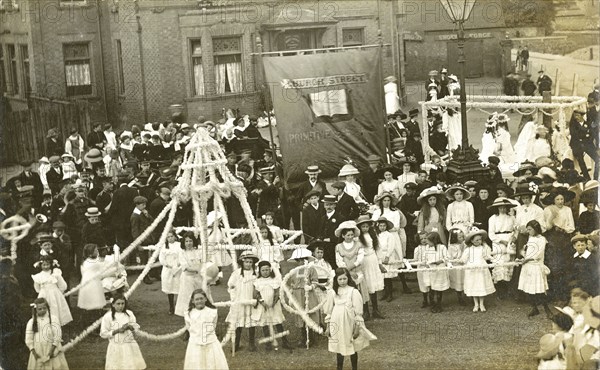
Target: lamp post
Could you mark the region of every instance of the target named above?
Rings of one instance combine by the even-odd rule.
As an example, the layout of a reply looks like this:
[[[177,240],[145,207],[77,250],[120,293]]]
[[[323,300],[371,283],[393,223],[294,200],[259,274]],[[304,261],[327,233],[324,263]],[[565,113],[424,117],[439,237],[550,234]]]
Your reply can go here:
[[[448,171],[455,181],[462,181],[468,178],[477,180],[483,178],[486,172],[478,158],[478,154],[476,150],[469,146],[468,135],[466,101],[465,64],[466,60],[464,51],[465,41],[464,22],[469,18],[476,0],[439,0],[450,18],[457,26],[457,38],[459,73],[460,93],[459,97],[460,101],[461,124],[462,140],[460,148],[453,153],[453,157],[448,166]]]

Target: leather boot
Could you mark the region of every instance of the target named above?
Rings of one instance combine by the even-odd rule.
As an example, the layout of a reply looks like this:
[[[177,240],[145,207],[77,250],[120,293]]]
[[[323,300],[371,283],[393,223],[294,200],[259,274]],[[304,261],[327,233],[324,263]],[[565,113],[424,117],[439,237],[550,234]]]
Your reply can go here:
[[[240,343],[242,331],[242,328],[236,328],[235,333],[236,337],[235,338],[235,347],[234,347],[236,352],[241,350]]]
[[[381,296],[381,300],[385,300],[389,297],[390,291],[389,287],[390,283],[389,279],[384,279],[384,287],[383,292],[385,293]]]
[[[400,274],[400,278],[402,285],[404,294],[411,294],[412,292],[412,291],[408,286],[406,282],[406,280],[404,274]]]
[[[252,327],[248,329],[249,333],[249,351],[254,352],[258,351],[255,343],[255,329],[256,328]]]
[[[371,318],[369,311],[369,308],[368,303],[364,303],[366,304],[363,304],[363,317],[364,321],[369,321]]]
[[[394,299],[393,296],[393,286],[391,281],[390,280],[389,287],[389,294],[386,301],[389,302],[390,302]]]
[[[307,332],[306,334],[306,330],[303,326],[303,328],[300,328],[300,338],[298,342],[298,346],[301,347],[299,348],[306,347],[306,342],[307,336],[306,338]]]
[[[385,319],[385,317],[379,312],[378,308],[378,304],[377,297],[376,293],[370,295],[371,303],[373,308],[373,312],[372,315],[373,319]]]

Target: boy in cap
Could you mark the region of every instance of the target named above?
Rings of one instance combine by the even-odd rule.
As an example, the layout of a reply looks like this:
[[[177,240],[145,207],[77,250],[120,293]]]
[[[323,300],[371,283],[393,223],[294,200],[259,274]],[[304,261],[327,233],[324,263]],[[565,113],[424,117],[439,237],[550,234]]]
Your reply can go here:
[[[131,234],[134,241],[151,225],[154,219],[150,214],[146,208],[147,206],[147,198],[140,196],[136,196],[133,201],[135,206],[130,219],[131,225]],[[147,238],[141,241],[138,247],[138,256],[135,260],[144,265],[148,262],[150,252],[142,247],[152,245],[155,243],[152,233]],[[151,276],[156,278],[156,269],[152,269],[143,279],[144,283],[149,284],[153,283]]]
[[[570,264],[569,284],[570,288],[580,288],[592,296],[600,294],[598,290],[599,280],[598,272],[599,264],[597,253],[591,252],[587,249],[588,241],[589,237],[587,235],[577,234],[571,239],[571,241],[574,251],[573,258]]]
[[[347,184],[341,181],[337,181],[332,184],[332,194],[335,198],[337,202],[336,208],[337,212],[340,216],[340,222],[356,219],[359,215],[359,209],[353,197],[347,194],[344,190]]]
[[[302,230],[304,234],[305,242],[307,244],[318,237],[321,226],[320,225],[322,217],[325,213],[323,206],[320,201],[321,193],[315,190],[311,190],[305,197],[304,202],[305,205],[302,211]]]

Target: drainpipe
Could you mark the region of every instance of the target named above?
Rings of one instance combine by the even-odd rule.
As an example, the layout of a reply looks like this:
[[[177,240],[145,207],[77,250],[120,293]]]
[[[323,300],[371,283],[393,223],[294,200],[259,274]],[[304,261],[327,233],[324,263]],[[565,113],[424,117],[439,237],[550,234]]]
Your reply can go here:
[[[108,117],[107,105],[108,106],[106,87],[105,70],[105,64],[103,44],[103,39],[101,23],[101,19],[102,15],[99,3],[99,1],[96,2],[97,18],[97,30],[99,37],[99,42],[100,52],[101,58],[100,58],[102,86],[103,93],[104,107],[105,122],[107,123],[109,122]]]
[[[136,16],[137,25],[138,41],[140,62],[141,76],[142,92],[144,115],[144,120],[143,124],[148,123],[148,113],[147,96],[145,74],[144,60],[143,53],[142,32],[141,17],[139,14],[139,6],[135,2]]]

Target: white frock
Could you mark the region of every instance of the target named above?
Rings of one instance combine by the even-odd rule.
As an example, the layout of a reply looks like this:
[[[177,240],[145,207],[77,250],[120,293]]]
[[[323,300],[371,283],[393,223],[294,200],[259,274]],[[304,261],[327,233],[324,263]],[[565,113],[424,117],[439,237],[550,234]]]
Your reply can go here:
[[[388,208],[382,210],[376,208],[371,219],[376,222],[380,217],[384,217],[394,225],[393,229],[388,230],[394,237],[398,236],[397,237],[402,249],[403,254],[406,255],[406,246],[407,242],[406,233],[404,228],[407,224],[407,220],[403,213],[399,210],[392,210]]]
[[[180,285],[182,269],[179,261],[179,257],[182,252],[180,242],[177,241],[162,248],[159,255],[159,261],[163,266],[161,274],[161,280],[162,292],[169,294],[179,294]]]
[[[213,231],[211,227],[208,238],[209,245],[208,252],[209,256],[208,260],[220,267],[224,266],[228,266],[232,264],[232,260],[228,250],[218,250],[213,247],[221,243],[224,239],[223,232],[219,229]]]
[[[379,260],[373,247],[373,243],[369,235],[364,235],[366,243],[364,246],[363,271],[366,288],[369,294],[373,294],[384,289],[384,277],[379,267]]]
[[[464,288],[464,269],[450,269],[448,271],[450,286],[450,288],[458,292],[462,292]],[[448,257],[450,260],[461,259],[464,249],[464,243],[459,244],[448,244]]]
[[[252,319],[257,322],[257,326],[263,326],[280,324],[284,322],[285,318],[282,311],[282,307],[281,303],[275,295],[276,290],[280,288],[281,284],[280,280],[276,278],[261,278],[256,279],[254,282],[254,287],[264,301],[266,308],[263,305],[259,303],[256,308],[252,313]],[[277,299],[274,305],[273,303]]]
[[[78,299],[78,307],[85,310],[91,310],[102,309],[106,304],[106,300],[104,294],[104,289],[102,285],[102,276],[101,274],[105,267],[105,263],[96,259],[91,259],[87,258],[81,265],[81,270],[82,282],[90,281],[79,290]]]
[[[30,350],[35,349],[36,353],[42,358],[36,359],[34,355],[30,352],[29,360],[27,370],[68,370],[69,368],[61,346],[62,336],[61,328],[56,317],[46,314],[44,317],[37,317],[37,332],[33,333],[33,319],[29,320],[26,327],[25,340],[26,345]],[[49,357],[50,351],[53,345],[55,346],[54,357],[46,361]]]
[[[398,93],[398,87],[396,83],[392,82],[387,82],[384,86],[385,105],[386,109],[386,114],[393,114],[400,110],[400,105]]]
[[[63,294],[67,287],[67,285],[63,277],[60,269],[56,268],[51,271],[42,271],[32,276],[35,290],[39,293],[37,298],[45,298],[49,306],[51,315],[57,318],[60,325],[63,326],[73,320],[68,304]]]
[[[357,289],[347,286],[338,288],[338,294],[333,290],[329,290],[326,302],[324,306],[325,322],[329,323],[330,331],[330,337],[328,343],[328,350],[334,353],[338,353],[344,356],[349,356],[361,350],[369,345],[369,338],[363,335],[364,330],[361,330],[361,334],[357,339],[353,339],[353,331],[355,324],[364,329],[363,308],[363,302],[361,298],[361,294]]]
[[[481,149],[479,157],[482,163],[487,165],[489,157],[494,155],[494,151],[496,146],[496,142],[492,133],[485,133],[482,135],[481,144]]]
[[[184,317],[184,312],[188,310],[190,299],[194,290],[202,288],[202,278],[200,273],[201,265],[201,252],[198,248],[191,250],[182,250],[179,256],[179,261],[182,271],[180,278],[180,282],[179,291],[176,303],[175,314]],[[184,271],[187,268],[196,270],[199,272]]]
[[[451,151],[457,148],[461,144],[462,140],[462,136],[461,117],[460,112],[456,111],[452,116],[449,116],[447,112],[444,112],[442,119],[445,127],[447,131],[448,143],[448,149]]]
[[[215,333],[215,328],[217,327],[218,315],[217,310],[207,307],[200,310],[194,308],[190,311],[186,310],[185,315],[185,324],[190,334],[185,355],[184,369],[198,369],[209,370],[213,369],[224,370],[228,370],[228,363],[221,345]]]
[[[450,288],[449,275],[448,270],[442,270],[438,271],[421,272],[421,277],[423,284],[431,288],[431,290],[440,291],[444,291]],[[419,257],[420,262],[428,264],[441,260],[446,259],[448,255],[446,246],[441,244],[436,247],[438,248],[428,245],[420,246],[418,258]],[[443,263],[438,265],[429,265],[433,268],[446,266]]]
[[[404,255],[398,238],[388,231],[383,232],[379,233],[378,237],[379,243],[379,248],[377,251],[378,258],[380,263],[384,263],[383,262],[387,256],[389,264],[384,266],[388,271],[394,269],[398,269],[402,266],[395,264],[390,263],[403,261]],[[387,272],[383,274],[385,278],[393,278],[399,275],[398,273],[392,272]]]
[[[474,209],[472,203],[464,200],[459,202],[455,201],[449,204],[447,208],[446,221],[446,229],[450,230],[453,228],[458,228],[466,235],[469,229],[474,223]]]
[[[547,277],[544,272],[544,257],[547,241],[543,236],[539,235],[537,236],[530,236],[525,247],[524,257],[535,259],[522,265],[520,276],[519,275],[518,289],[528,294],[544,294],[548,289]]]
[[[481,297],[486,296],[495,292],[495,289],[489,268],[485,267],[484,268],[474,269],[465,269],[464,288],[465,295],[471,297]],[[467,266],[486,266],[486,258],[490,258],[491,250],[486,244],[481,246],[469,246],[464,251],[461,260]]]
[[[511,138],[510,133],[502,128],[498,128],[498,133],[496,137],[496,143],[499,144],[500,152],[498,156],[500,158],[501,162],[507,165],[514,165],[516,160],[516,156],[511,142]]]
[[[257,277],[253,270],[243,270],[243,276],[241,268],[237,268],[231,275],[227,283],[231,301],[244,301],[253,299],[254,283],[257,279]],[[252,319],[253,307],[250,305],[232,305],[226,318],[226,322],[232,323],[237,327],[253,327],[257,326],[257,322]]]
[[[509,243],[512,237],[516,224],[515,217],[507,214],[500,214],[496,215],[492,215],[489,219],[488,227],[489,233],[489,238],[492,242],[492,250],[495,254],[492,258],[492,263],[503,263],[510,262],[514,257],[514,252]],[[511,281],[513,270],[513,266],[508,266],[506,267],[494,267],[492,273],[493,281],[496,283],[500,281]]]
[[[105,339],[109,340],[106,356],[105,369],[112,369],[116,370],[127,369],[146,369],[146,364],[132,331],[128,330],[123,333],[118,333],[113,336],[113,331],[122,327],[129,323],[136,331],[140,328],[136,321],[136,318],[132,311],[128,310],[125,312],[115,312],[114,320],[111,311],[107,312],[102,319],[100,331],[100,336]]]

